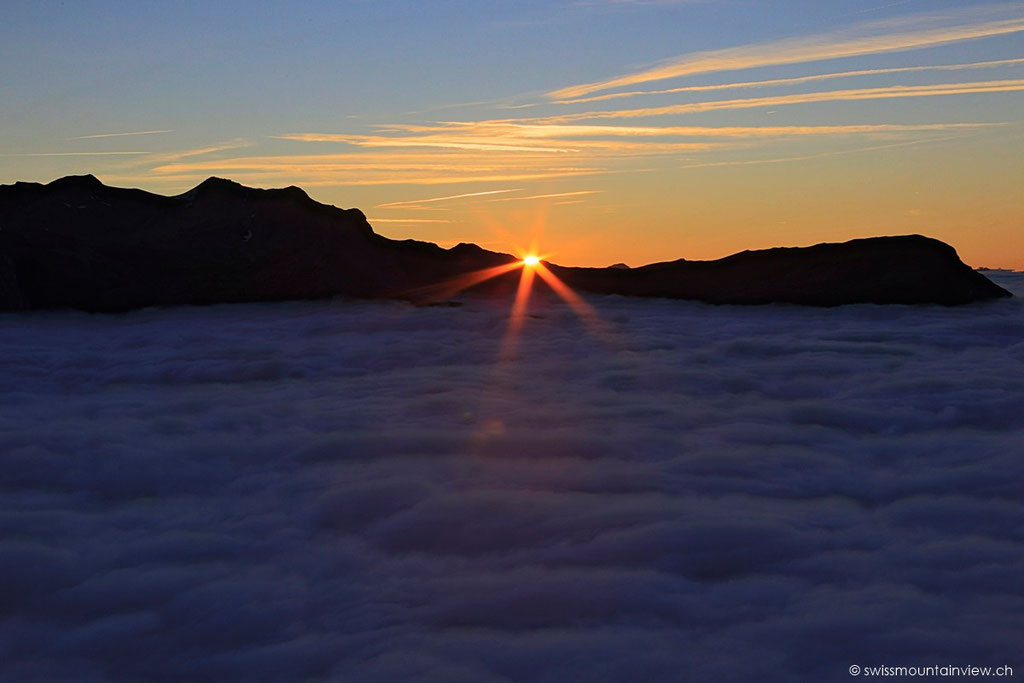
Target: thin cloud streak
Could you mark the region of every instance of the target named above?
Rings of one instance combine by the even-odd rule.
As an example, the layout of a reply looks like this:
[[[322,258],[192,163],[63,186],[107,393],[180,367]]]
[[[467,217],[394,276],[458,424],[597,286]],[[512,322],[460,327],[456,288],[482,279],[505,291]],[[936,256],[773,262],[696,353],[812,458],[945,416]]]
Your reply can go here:
[[[491,202],[501,202],[522,201],[544,199],[552,198],[573,197],[597,194],[603,191],[598,190],[588,190],[586,191],[579,191],[555,193],[542,194],[523,197],[516,197],[493,199],[487,201]]]
[[[632,118],[672,115],[730,109],[739,109],[809,103],[919,97],[947,95],[958,95],[1024,91],[1024,79],[971,82],[917,86],[897,86],[827,91],[776,96],[710,101],[623,110],[597,111],[520,120],[522,121],[563,123],[582,120]]]
[[[565,154],[571,154],[588,152],[625,153],[640,151],[652,154],[663,152],[670,152],[704,150],[722,146],[721,144],[702,142],[668,143],[630,142],[603,140],[573,140],[570,147],[553,138],[547,147],[543,142],[536,145],[525,145],[503,144],[481,137],[479,143],[469,139],[456,142],[442,135],[413,139],[400,137],[380,139],[368,144],[367,147],[429,147],[433,148],[519,152],[533,152]]]
[[[470,174],[447,173],[443,174],[419,174],[383,173],[372,175],[330,170],[313,170],[300,168],[288,169],[253,169],[235,172],[231,170],[231,178],[241,183],[259,187],[277,187],[292,184],[308,187],[337,186],[430,185],[450,185],[482,183],[522,182],[592,176],[612,172],[606,169],[588,168],[575,168],[514,172],[501,172]],[[116,176],[117,180],[139,183],[141,179],[177,184],[194,183],[206,176],[198,171],[182,171],[176,173],[151,176],[128,175]]]
[[[549,168],[573,169],[560,163],[552,166],[552,162],[564,162],[565,158],[556,158],[549,155],[536,155],[526,154],[502,155],[471,153],[446,153],[442,152],[418,154],[368,152],[364,153],[235,157],[230,158],[165,164],[154,168],[155,173],[172,173],[211,170],[290,170],[295,169],[318,170],[389,171],[427,171],[438,172],[516,170],[536,168],[540,163]]]
[[[418,128],[430,134],[417,136],[378,135],[374,136],[336,136],[332,134],[302,134],[301,138],[289,138],[307,141],[319,141],[328,137],[332,141],[342,141],[365,148],[431,148],[473,151],[534,152],[542,154],[570,154],[590,151],[610,153],[630,153],[639,151],[649,153],[705,150],[722,144],[702,142],[669,143],[630,142],[601,140],[586,140],[560,141],[551,136],[536,136],[532,139],[518,135],[516,129],[508,129],[505,133],[494,131],[486,135],[481,134],[483,130],[469,130],[464,127],[441,126]]]
[[[0,153],[0,157],[50,157],[73,156],[118,156],[141,155],[151,154],[147,151],[109,151],[107,152],[56,152],[34,153]]]
[[[447,196],[424,199],[393,202],[376,205],[376,208],[392,208],[406,205],[430,203],[442,202],[465,198],[507,193],[521,191],[518,187],[514,189],[506,189],[467,193]]]
[[[367,221],[371,223],[399,223],[397,224],[410,223],[437,224],[444,224],[453,222],[447,219],[433,219],[411,218],[367,218]]]
[[[273,137],[288,140],[310,142],[329,142],[344,143],[366,148],[385,147],[424,147],[467,150],[474,151],[519,151],[549,153],[566,152],[570,150],[538,146],[527,146],[504,143],[499,141],[489,142],[451,138],[402,138],[356,135],[328,134],[305,133],[303,134],[288,134]]]
[[[925,124],[875,124],[820,126],[629,126],[569,123],[565,116],[548,119],[523,119],[380,126],[381,135],[359,137],[376,148],[405,147],[410,137],[422,145],[423,151],[384,151],[380,149],[363,149],[331,154],[256,156],[194,160],[187,158],[248,143],[238,141],[166,155],[148,173],[162,182],[190,182],[199,176],[224,175],[262,186],[284,183],[315,186],[332,185],[436,185],[470,183],[508,183],[587,176],[618,171],[638,172],[646,169],[620,166],[617,161],[686,152],[716,152],[748,146],[749,142],[803,136],[857,136],[889,137],[969,130],[1002,124],[981,123]],[[383,204],[379,208],[432,208],[437,203],[518,190],[490,190]],[[307,141],[336,141],[350,136],[325,133],[293,134]],[[572,115],[577,117],[649,115],[650,110]],[[477,147],[493,146],[498,142],[521,151],[497,154]],[[534,149],[546,145],[571,151],[556,155]],[[697,106],[755,106],[748,101],[728,102]],[[445,146],[455,139],[469,149],[452,149]],[[675,141],[670,138],[699,138],[695,141]],[[713,137],[736,142],[708,142]]]
[[[306,142],[330,142],[347,143],[352,136],[351,135],[328,133],[290,133],[267,136],[270,138]]]
[[[512,120],[492,120],[473,122],[448,122],[434,126],[389,127],[396,131],[432,132],[445,133],[455,130],[464,133],[487,135],[516,136],[526,139],[557,137],[614,137],[618,136],[633,137],[764,137],[881,134],[936,131],[979,128],[1006,125],[1001,123],[882,124],[859,124],[796,126],[634,126],[587,124],[517,123]]]
[[[554,122],[570,117],[587,118],[611,115],[600,113],[571,115],[541,119],[522,119],[469,122],[447,122],[431,125],[390,125],[381,127],[382,133],[374,136],[361,136],[357,144],[371,148],[393,148],[416,147],[476,152],[497,149],[519,153],[539,152],[544,156],[555,150],[565,155],[574,154],[593,159],[605,156],[645,156],[730,148],[731,143],[700,141],[640,141],[635,138],[704,137],[735,138],[772,137],[805,135],[895,134],[994,125],[988,124],[880,124],[833,126],[719,127],[683,126],[662,127],[652,126],[560,125]],[[301,134],[304,140],[351,138],[332,134]],[[631,137],[627,140],[580,138],[614,138]]]
[[[578,98],[594,93],[621,87],[703,73],[746,69],[774,65],[802,63],[873,54],[906,51],[1024,31],[1024,16],[989,22],[878,35],[877,30],[908,23],[906,19],[896,22],[875,22],[855,26],[850,29],[811,36],[688,54],[667,63],[633,74],[562,88],[548,93],[549,98],[559,100]],[[872,32],[867,35],[850,35],[851,31]],[[935,19],[929,15],[923,19]]]
[[[127,132],[113,133],[94,134],[79,136],[68,138],[70,140],[78,140],[103,138],[120,137],[147,135],[163,134],[173,132],[172,128],[164,130],[154,130]]]
[[[603,166],[595,163],[600,156],[567,156],[528,152],[500,154],[477,150],[434,150],[422,152],[384,152],[373,150],[361,150],[335,154],[319,154],[240,157],[167,163],[153,167],[149,173],[161,177],[189,178],[197,174],[243,177],[259,182],[268,177],[280,178],[290,184],[378,185],[391,184],[451,184],[481,182],[509,182],[590,175],[608,172]]]
[[[165,163],[177,161],[183,159],[215,153],[221,151],[243,148],[252,146],[251,142],[241,139],[238,139],[217,144],[179,151],[155,154],[152,160],[155,163]]]
[[[1024,58],[957,64],[933,65],[871,69],[827,73],[796,77],[706,85],[688,86],[655,90],[621,92],[573,99],[555,100],[555,104],[570,105],[624,98],[693,92],[702,92],[799,84],[824,80],[852,77],[928,71],[953,71],[1014,65],[1024,63]]]

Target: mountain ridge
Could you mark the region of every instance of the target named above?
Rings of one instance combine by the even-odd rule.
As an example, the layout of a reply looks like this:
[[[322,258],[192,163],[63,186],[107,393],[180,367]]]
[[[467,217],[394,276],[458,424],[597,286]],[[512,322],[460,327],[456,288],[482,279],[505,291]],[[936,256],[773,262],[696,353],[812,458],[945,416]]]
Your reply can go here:
[[[179,195],[167,196],[131,188],[110,187],[89,174],[60,178],[46,184],[21,182],[0,186],[0,310],[71,308],[97,312],[123,311],[146,306],[311,299],[338,296],[405,299],[424,304],[451,295],[450,284],[470,273],[516,262],[517,257],[464,242],[446,249],[427,241],[390,239],[376,233],[360,209],[344,209],[318,202],[297,186],[269,189],[252,188],[225,178],[211,177]],[[952,246],[920,235],[865,238],[844,243],[745,251],[712,261],[671,260],[637,267],[582,268],[546,264],[549,269],[572,288],[602,294],[691,299],[720,304],[790,303],[825,306],[853,303],[918,303],[959,304],[1011,295],[960,261]],[[474,287],[482,293],[509,294],[518,282],[518,268]]]

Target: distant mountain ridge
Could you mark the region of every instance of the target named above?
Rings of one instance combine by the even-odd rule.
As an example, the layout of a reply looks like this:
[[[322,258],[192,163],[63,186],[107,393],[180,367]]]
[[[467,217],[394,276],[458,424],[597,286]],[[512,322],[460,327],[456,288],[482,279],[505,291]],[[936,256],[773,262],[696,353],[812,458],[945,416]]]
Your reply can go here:
[[[65,177],[46,184],[20,182],[0,187],[0,310],[71,308],[97,312],[123,311],[147,306],[269,301],[331,297],[396,298],[428,303],[445,288],[438,286],[471,272],[514,262],[516,257],[463,243],[447,250],[428,242],[392,240],[376,234],[359,209],[341,209],[314,201],[301,188],[255,189],[222,178],[210,178],[183,194],[168,197],[140,190],[108,187],[91,175]],[[778,302],[826,306],[853,303],[918,303],[959,304],[1011,295],[960,261],[952,247],[934,239],[915,235],[861,239],[843,243],[744,252],[714,261],[674,261],[633,268],[573,268],[547,264],[569,287],[590,292],[692,299],[721,304],[758,304]],[[519,277],[515,270],[476,287],[481,292],[509,293]]]

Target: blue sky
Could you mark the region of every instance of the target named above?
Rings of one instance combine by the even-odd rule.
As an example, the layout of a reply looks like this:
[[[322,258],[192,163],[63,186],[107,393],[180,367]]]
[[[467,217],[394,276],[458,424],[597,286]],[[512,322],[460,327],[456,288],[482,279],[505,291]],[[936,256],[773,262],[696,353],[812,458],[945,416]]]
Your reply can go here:
[[[0,13],[0,182],[51,180],[64,174],[92,172],[106,182],[175,194],[214,174],[261,187],[299,184],[320,201],[363,208],[383,234],[453,243],[464,239],[506,250],[543,224],[545,242],[567,263],[636,262],[678,257],[708,258],[744,248],[920,231],[953,243],[977,265],[1024,266],[1020,235],[1024,211],[1011,192],[1023,182],[1024,4],[925,1],[815,2],[574,0],[570,2],[363,1],[302,3],[7,2]]]

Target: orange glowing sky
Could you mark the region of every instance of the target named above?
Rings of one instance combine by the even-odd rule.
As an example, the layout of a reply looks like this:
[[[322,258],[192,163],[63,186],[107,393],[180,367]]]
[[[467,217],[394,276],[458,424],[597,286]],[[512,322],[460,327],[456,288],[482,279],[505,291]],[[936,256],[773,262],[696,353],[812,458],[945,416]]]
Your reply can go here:
[[[371,3],[308,3],[298,10],[268,3],[223,3],[212,9],[135,7],[106,2],[70,9],[39,3],[12,9],[0,29],[4,97],[0,99],[0,182],[47,181],[71,173],[93,173],[105,182],[176,195],[214,174],[259,187],[299,185],[321,202],[363,209],[378,232],[391,237],[432,240],[448,246],[464,240],[503,252],[538,239],[546,258],[567,265],[639,264],[677,258],[716,258],[739,250],[917,232],[950,242],[970,265],[1024,269],[1024,3],[968,4],[948,1],[727,3],[623,0],[499,3],[480,8],[449,0],[424,5],[389,0]]]

